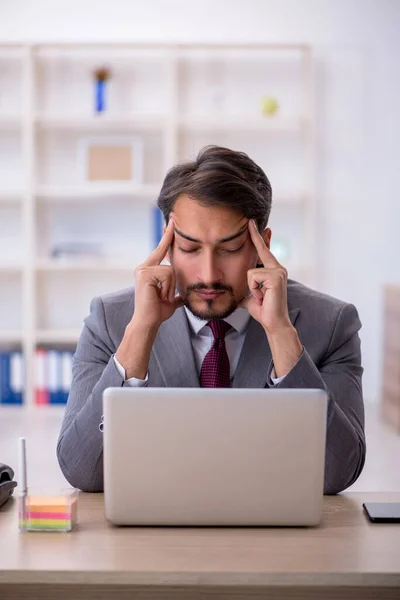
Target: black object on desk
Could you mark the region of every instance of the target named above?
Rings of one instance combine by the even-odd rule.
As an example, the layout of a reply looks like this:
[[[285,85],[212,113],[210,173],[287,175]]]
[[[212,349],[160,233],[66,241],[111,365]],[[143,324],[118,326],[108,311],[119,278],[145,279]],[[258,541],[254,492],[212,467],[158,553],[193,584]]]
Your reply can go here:
[[[4,464],[0,463],[0,507],[10,498],[13,493],[14,488],[17,486],[17,482],[13,480],[14,476],[14,472],[11,467]]]
[[[400,503],[394,502],[366,502],[368,503],[363,503],[363,507],[370,521],[376,523],[400,523]]]

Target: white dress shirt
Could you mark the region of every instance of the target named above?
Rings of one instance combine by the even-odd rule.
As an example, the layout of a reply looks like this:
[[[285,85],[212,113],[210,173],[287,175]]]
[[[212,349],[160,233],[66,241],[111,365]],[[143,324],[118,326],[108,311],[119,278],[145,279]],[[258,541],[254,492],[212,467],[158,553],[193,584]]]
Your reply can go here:
[[[245,308],[237,308],[233,313],[224,320],[232,326],[225,335],[225,343],[230,365],[230,380],[232,381],[235,374],[243,346],[248,325],[251,316]],[[184,306],[189,323],[191,343],[193,348],[195,361],[198,373],[200,373],[202,364],[205,357],[212,346],[214,338],[211,328],[207,326],[208,320],[201,320],[196,317]],[[148,379],[148,373],[144,380],[133,378],[126,379],[126,375],[125,370],[114,355],[114,362],[119,373],[124,380],[124,385],[134,387],[146,386]],[[282,381],[285,376],[277,378],[273,377],[275,371],[272,371],[271,382],[274,386]]]

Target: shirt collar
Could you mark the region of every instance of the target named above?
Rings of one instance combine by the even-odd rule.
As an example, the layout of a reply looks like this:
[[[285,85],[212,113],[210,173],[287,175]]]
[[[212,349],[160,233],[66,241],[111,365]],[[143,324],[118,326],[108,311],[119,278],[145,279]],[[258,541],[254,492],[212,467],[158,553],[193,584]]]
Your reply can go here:
[[[237,308],[233,313],[223,320],[228,323],[240,334],[244,333],[246,329],[250,319],[250,315],[247,309],[241,308]],[[201,330],[207,325],[208,321],[199,319],[193,315],[191,311],[185,306],[184,308],[192,331],[194,334],[198,335]]]

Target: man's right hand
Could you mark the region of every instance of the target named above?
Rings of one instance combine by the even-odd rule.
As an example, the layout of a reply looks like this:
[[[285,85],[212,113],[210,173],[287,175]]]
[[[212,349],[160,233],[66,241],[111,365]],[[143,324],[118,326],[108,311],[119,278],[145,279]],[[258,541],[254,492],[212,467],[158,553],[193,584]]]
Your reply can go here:
[[[132,321],[150,328],[157,328],[174,314],[175,310],[183,306],[183,300],[179,295],[175,296],[176,282],[175,271],[171,265],[161,265],[172,243],[174,236],[174,224],[171,218],[167,228],[159,244],[146,261],[135,270],[135,308]]]
[[[176,277],[173,267],[169,265],[161,265],[174,238],[174,222],[170,219],[167,229],[158,246],[143,264],[135,270],[135,308],[133,316],[125,331],[124,337],[115,355],[118,361],[125,370],[126,379],[135,378],[144,380],[147,372],[152,347],[160,325],[174,314],[175,310],[183,305],[183,300],[179,295],[175,297]]]

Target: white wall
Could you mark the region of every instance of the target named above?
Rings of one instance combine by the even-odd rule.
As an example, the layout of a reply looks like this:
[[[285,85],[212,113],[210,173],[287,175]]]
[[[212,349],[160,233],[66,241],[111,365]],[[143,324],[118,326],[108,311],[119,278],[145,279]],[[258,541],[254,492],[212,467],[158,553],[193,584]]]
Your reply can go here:
[[[364,384],[366,399],[375,400],[379,394],[381,350],[381,304],[382,284],[400,281],[399,249],[400,201],[396,176],[400,165],[399,75],[400,71],[400,3],[396,0],[242,0],[203,0],[194,4],[187,0],[139,2],[132,0],[34,0],[0,0],[0,41],[31,42],[72,41],[147,42],[306,42],[312,44],[317,60],[318,150],[319,159],[317,176],[320,228],[320,245],[319,260],[321,289],[357,304],[363,323],[362,336],[365,372]]]

